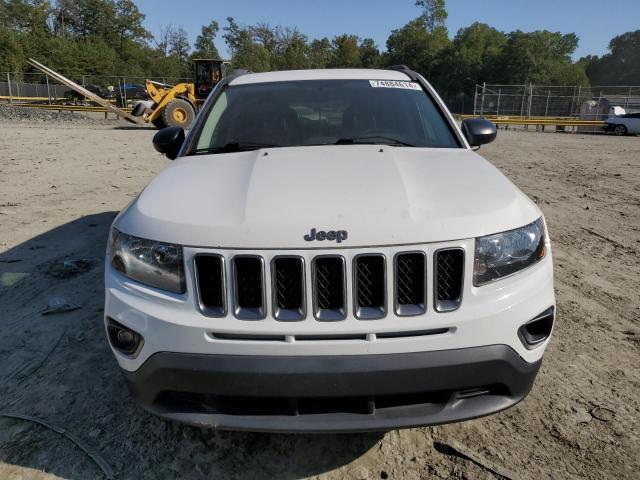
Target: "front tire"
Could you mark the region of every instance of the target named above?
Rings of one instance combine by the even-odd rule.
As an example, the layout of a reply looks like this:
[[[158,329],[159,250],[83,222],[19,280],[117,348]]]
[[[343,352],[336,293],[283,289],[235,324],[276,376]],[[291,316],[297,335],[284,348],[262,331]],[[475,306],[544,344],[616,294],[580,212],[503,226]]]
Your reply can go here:
[[[614,134],[617,136],[625,136],[627,133],[627,129],[625,125],[619,124],[615,126],[614,130]]]
[[[190,103],[183,99],[174,99],[165,106],[161,114],[162,118],[167,126],[179,126],[186,130],[190,128],[194,121],[195,117],[195,111]]]
[[[151,121],[152,124],[158,129],[162,129],[167,127],[162,117],[162,115],[159,116]]]

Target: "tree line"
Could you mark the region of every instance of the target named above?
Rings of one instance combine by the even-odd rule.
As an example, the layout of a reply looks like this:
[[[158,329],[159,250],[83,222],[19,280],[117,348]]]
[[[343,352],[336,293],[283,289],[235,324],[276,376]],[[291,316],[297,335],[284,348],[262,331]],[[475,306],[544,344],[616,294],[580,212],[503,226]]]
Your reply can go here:
[[[29,72],[28,57],[40,59],[50,67],[73,77],[84,74],[147,77],[191,77],[190,58],[219,58],[215,42],[220,37],[227,45],[232,66],[257,72],[271,70],[317,68],[381,68],[396,64],[405,64],[424,74],[448,100],[472,93],[476,83],[571,85],[640,85],[640,30],[623,34],[610,40],[609,53],[602,56],[586,56],[575,62],[571,59],[580,39],[573,33],[563,33],[544,30],[503,32],[478,21],[460,30],[451,38],[445,24],[447,16],[445,0],[416,0],[416,18],[391,31],[383,50],[373,39],[346,33],[330,38],[312,39],[294,27],[273,26],[263,23],[244,25],[229,16],[222,27],[215,19],[203,26],[193,46],[184,28],[168,25],[153,34],[143,26],[145,16],[131,0],[0,0],[0,71]]]

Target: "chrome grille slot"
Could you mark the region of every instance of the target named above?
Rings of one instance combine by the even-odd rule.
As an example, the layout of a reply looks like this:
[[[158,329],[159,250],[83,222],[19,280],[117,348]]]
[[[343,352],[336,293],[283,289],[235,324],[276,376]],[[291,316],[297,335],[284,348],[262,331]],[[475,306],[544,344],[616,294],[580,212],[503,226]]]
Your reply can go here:
[[[374,254],[372,255],[359,255],[354,258],[353,265],[354,313],[357,318],[364,319],[375,319],[384,317],[386,313],[386,278],[385,257],[380,254]]]
[[[233,277],[234,299],[234,313],[237,318],[242,319],[264,319],[266,312],[264,289],[264,262],[261,256],[238,255],[233,258]]]
[[[461,303],[463,290],[464,262],[464,251],[460,248],[444,249],[435,252],[435,278],[434,283],[435,307],[438,312],[449,312],[457,309]]]
[[[265,342],[263,341],[272,342],[286,342],[286,335],[245,334],[227,333],[209,333],[210,338],[215,339],[223,340],[242,341],[254,341]]]
[[[424,252],[409,252],[397,254],[395,258],[395,303],[396,314],[400,316],[410,316],[423,314],[426,310],[426,256]]]
[[[323,321],[330,321],[343,320],[346,316],[346,289],[345,266],[344,258],[340,256],[318,256],[313,259],[312,270],[312,274],[314,305],[314,314],[317,319]]]
[[[202,254],[195,257],[195,265],[197,296],[201,310],[205,315],[215,317],[221,317],[226,315],[226,291],[224,265],[223,256],[217,255]]]
[[[360,334],[326,334],[304,335],[295,335],[295,341],[330,341],[353,340],[359,340],[366,341],[367,337],[367,333],[362,333]]]
[[[283,256],[274,258],[271,265],[272,281],[273,305],[273,314],[275,319],[285,321],[294,321],[304,319],[306,315],[305,302],[305,279],[303,258],[299,257],[287,257]]]

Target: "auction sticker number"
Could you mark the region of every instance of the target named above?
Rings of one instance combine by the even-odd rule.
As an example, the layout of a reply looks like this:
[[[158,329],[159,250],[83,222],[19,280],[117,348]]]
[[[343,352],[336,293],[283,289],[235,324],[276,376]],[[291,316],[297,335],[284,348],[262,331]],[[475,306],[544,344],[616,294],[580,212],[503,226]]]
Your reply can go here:
[[[416,83],[404,81],[378,80],[369,80],[371,87],[376,88],[395,88],[415,90],[421,90],[421,86]]]

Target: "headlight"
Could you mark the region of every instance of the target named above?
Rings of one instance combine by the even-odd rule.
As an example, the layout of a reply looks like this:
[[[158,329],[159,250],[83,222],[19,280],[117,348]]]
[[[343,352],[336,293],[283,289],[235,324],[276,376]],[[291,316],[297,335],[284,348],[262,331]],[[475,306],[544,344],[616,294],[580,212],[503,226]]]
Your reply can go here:
[[[542,217],[534,222],[521,228],[483,237],[477,238],[475,242],[475,249],[473,282],[474,286],[480,286],[490,282],[515,273],[533,264],[543,258],[545,254],[545,228]]]
[[[153,287],[179,293],[185,293],[185,279],[182,247],[178,245],[139,238],[119,232],[116,228],[111,228],[108,252],[111,266],[130,278]]]

